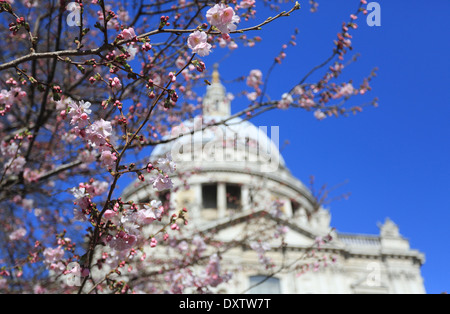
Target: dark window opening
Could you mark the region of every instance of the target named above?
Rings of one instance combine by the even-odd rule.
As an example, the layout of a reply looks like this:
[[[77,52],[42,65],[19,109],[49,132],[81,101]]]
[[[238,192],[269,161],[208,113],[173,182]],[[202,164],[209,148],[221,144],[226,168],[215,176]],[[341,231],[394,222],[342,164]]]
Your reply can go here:
[[[239,209],[241,206],[241,187],[238,185],[231,184],[227,184],[226,186],[226,190],[227,208],[230,209]]]
[[[170,191],[161,191],[163,192],[159,192],[157,196],[158,196],[158,200],[161,201],[163,208],[164,206],[165,212],[169,212],[168,211],[170,207]]]
[[[207,208],[211,209],[212,208],[217,208],[217,184],[206,184],[202,186],[202,204],[203,208],[207,209]]]
[[[151,202],[151,201],[150,197],[146,197],[139,200],[140,205],[141,204],[146,204]]]
[[[295,200],[291,200],[291,202],[292,214],[294,215],[298,213],[301,207],[300,203],[296,202]]]

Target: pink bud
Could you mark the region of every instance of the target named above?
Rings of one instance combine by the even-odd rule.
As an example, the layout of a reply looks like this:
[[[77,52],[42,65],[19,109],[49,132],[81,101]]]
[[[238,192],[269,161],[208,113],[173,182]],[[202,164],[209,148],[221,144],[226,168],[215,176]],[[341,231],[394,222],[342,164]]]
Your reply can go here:
[[[112,210],[106,210],[104,214],[105,219],[109,219],[108,220],[112,218],[116,215],[116,214],[117,213]]]

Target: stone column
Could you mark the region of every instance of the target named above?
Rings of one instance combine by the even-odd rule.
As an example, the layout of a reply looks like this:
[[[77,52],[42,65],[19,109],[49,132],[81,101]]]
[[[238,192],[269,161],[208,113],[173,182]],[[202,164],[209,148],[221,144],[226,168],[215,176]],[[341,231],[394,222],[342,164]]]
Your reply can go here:
[[[217,185],[217,202],[218,218],[222,218],[226,216],[227,203],[226,196],[226,184],[223,182],[219,182]]]
[[[203,198],[202,197],[202,188],[201,184],[196,184],[190,187],[193,191],[194,195],[194,202],[192,210],[192,217],[194,221],[198,221],[201,217],[202,203]]]
[[[247,185],[242,185],[241,188],[241,201],[242,211],[248,211],[250,208],[250,198],[249,189]]]
[[[292,209],[292,205],[290,199],[288,198],[283,198],[282,200],[284,203],[284,207],[283,205],[284,210],[284,214],[288,217],[292,217],[293,215]]]

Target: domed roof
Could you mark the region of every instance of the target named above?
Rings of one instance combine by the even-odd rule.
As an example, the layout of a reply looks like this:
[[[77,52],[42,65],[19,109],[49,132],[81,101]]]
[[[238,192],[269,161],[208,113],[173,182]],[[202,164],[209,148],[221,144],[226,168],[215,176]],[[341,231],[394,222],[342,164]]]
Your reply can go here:
[[[280,166],[285,168],[285,162],[279,151],[278,127],[257,127],[250,122],[237,117],[231,118],[231,110],[230,101],[226,95],[224,86],[220,82],[217,64],[215,65],[211,84],[207,87],[207,91],[203,101],[203,115],[184,122],[172,129],[171,134],[165,137],[166,143],[155,146],[151,155],[152,160],[171,153],[174,162],[191,161],[195,157],[202,161],[246,161],[246,165],[252,161]],[[267,136],[269,131],[272,139]]]
[[[217,116],[198,116],[195,118],[184,122],[172,130],[172,134],[164,139],[175,139],[166,143],[155,146],[151,154],[151,159],[154,160],[162,156],[170,154],[175,162],[180,161],[192,161],[192,156],[204,160],[212,157],[212,153],[216,161],[243,161],[239,159],[258,162],[267,163],[275,163],[284,168],[285,162],[279,150],[278,127],[257,127],[250,122],[237,117],[230,119],[223,123],[223,117]],[[267,136],[270,130],[272,139]],[[202,158],[199,154],[203,154]]]
[[[184,185],[184,179],[177,176],[185,172],[189,174],[190,184],[197,184],[217,180],[234,184],[246,184],[250,186],[261,183],[267,191],[273,191],[278,195],[283,195],[291,199],[298,199],[308,211],[313,211],[314,197],[301,181],[291,174],[279,150],[279,130],[277,126],[269,127],[258,127],[245,119],[231,116],[230,100],[226,96],[224,86],[220,83],[217,69],[215,69],[211,85],[207,86],[207,91],[203,101],[203,114],[183,122],[171,130],[170,134],[166,135],[161,144],[154,147],[150,157],[150,161],[155,161],[170,154],[176,165],[177,173],[172,174],[174,181],[174,186]],[[129,199],[132,195],[136,194],[138,198],[144,198],[149,193],[144,184],[140,189],[133,184],[126,189],[123,194],[124,199]]]

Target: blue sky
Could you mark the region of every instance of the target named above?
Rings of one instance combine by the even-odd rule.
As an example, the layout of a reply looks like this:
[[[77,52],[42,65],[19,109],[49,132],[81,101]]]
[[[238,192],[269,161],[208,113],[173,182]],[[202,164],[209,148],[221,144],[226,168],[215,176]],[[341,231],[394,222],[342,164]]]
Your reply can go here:
[[[325,183],[331,186],[349,181],[334,194],[351,192],[349,200],[336,201],[329,206],[332,216],[332,225],[342,232],[379,234],[377,225],[388,217],[398,224],[402,235],[410,240],[411,247],[425,253],[426,261],[422,269],[427,293],[439,293],[450,290],[450,244],[450,205],[448,201],[450,194],[450,87],[450,34],[450,1],[381,1],[381,27],[369,27],[362,15],[357,21],[360,27],[352,32],[354,52],[360,54],[359,60],[346,69],[342,79],[353,79],[358,86],[374,67],[378,67],[378,76],[371,82],[370,98],[379,97],[379,108],[368,108],[356,116],[316,120],[311,114],[301,110],[278,111],[256,118],[253,122],[257,125],[279,125],[281,142],[288,139],[290,144],[284,148],[283,155],[292,173],[307,184],[310,175],[315,175],[318,186]],[[243,48],[223,61],[220,71],[223,79],[232,79],[240,75],[247,75],[251,69],[258,68],[266,72],[283,43],[288,41],[294,27],[299,27],[298,46],[287,49],[287,60],[275,69],[269,83],[268,92],[274,98],[279,97],[313,66],[321,62],[329,56],[333,46],[332,42],[340,30],[342,24],[357,7],[358,0],[322,0],[317,13],[311,15],[306,1],[300,2],[303,7],[289,18],[280,19],[266,27],[261,33],[263,40],[256,48]],[[238,98],[234,101],[232,110],[237,111],[246,101]],[[209,64],[217,61],[220,53],[203,58]],[[232,92],[239,87],[230,84],[227,89]],[[283,7],[289,10],[290,4]]]

